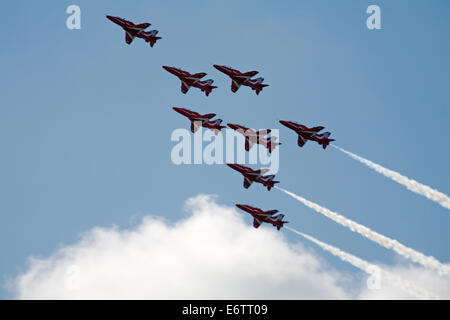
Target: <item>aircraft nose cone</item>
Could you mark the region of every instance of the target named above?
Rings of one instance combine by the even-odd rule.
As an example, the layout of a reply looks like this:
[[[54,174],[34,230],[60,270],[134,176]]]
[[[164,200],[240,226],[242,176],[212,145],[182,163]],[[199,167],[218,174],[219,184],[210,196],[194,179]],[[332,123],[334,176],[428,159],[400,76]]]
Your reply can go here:
[[[230,123],[227,123],[228,126],[233,129],[236,130],[238,129],[238,126],[234,124]]]
[[[173,110],[179,113],[182,113],[183,109],[178,107],[173,107]]]
[[[237,207],[242,210],[246,210],[245,209],[244,205],[239,204],[235,204],[236,206]]]
[[[239,165],[238,164],[226,163],[227,165],[228,166],[234,170],[239,172],[242,173],[242,167]]]
[[[170,73],[175,75],[178,76],[178,72],[176,68],[168,66],[163,66],[164,69]]]
[[[283,125],[287,127],[290,127],[290,123],[288,121],[280,120],[279,122]]]

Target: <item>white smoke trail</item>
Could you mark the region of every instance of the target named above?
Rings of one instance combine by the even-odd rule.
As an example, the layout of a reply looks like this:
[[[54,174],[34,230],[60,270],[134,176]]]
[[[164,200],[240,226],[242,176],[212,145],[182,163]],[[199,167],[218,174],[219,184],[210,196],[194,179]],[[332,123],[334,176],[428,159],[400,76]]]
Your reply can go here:
[[[331,145],[331,146],[348,155],[352,158],[366,165],[377,172],[383,175],[404,186],[408,189],[414,192],[424,196],[429,199],[435,202],[448,209],[450,209],[450,198],[443,193],[428,186],[422,184],[418,182],[389,169],[383,167],[369,160],[352,153],[335,145]]]
[[[450,268],[431,256],[427,256],[415,250],[405,246],[397,241],[380,234],[343,216],[295,194],[286,190],[276,186],[277,189],[287,194],[317,212],[322,214],[336,222],[354,231],[388,249],[391,249],[403,256],[428,268],[436,269],[440,275],[450,274]]]
[[[317,239],[287,226],[285,226],[286,229],[299,235],[311,241],[319,246],[323,249],[338,257],[342,260],[349,263],[370,275],[373,275],[375,270],[379,270],[381,277],[389,283],[397,286],[412,295],[420,299],[439,299],[439,297],[402,279],[396,275],[386,271],[377,266],[346,252],[343,251],[336,247],[332,246]]]

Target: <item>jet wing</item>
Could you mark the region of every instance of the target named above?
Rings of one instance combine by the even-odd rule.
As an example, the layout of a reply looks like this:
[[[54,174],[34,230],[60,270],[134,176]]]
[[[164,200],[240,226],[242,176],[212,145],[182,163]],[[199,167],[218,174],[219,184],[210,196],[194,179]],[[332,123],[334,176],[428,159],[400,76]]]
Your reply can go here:
[[[202,118],[211,119],[215,117],[217,115],[214,113],[209,113],[211,114],[207,114],[201,115]]]
[[[131,44],[134,38],[135,37],[128,32],[126,32],[125,36],[125,40],[127,44]]]
[[[261,212],[263,213],[258,213],[257,216],[258,218],[262,218],[264,220],[269,218],[273,215],[272,214],[265,212]]]
[[[266,168],[262,169],[259,169],[258,172],[260,174],[264,174],[270,171],[270,169]]]
[[[136,25],[133,29],[139,30],[142,31],[149,27],[152,24],[150,23],[143,23]]]
[[[198,129],[200,127],[195,124],[197,122],[195,121],[191,121],[191,128],[190,128],[192,133],[195,133]]]
[[[305,126],[300,124],[296,124],[296,129],[293,129],[298,132],[299,130],[306,131],[310,130],[309,128]]]
[[[310,131],[317,132],[318,132],[324,129],[324,127],[322,126],[316,126],[318,127],[314,127],[310,129]]]
[[[250,187],[250,185],[254,182],[248,179],[249,178],[244,178],[244,182],[243,185],[245,189],[246,187],[246,189]]]
[[[247,78],[251,78],[259,73],[258,71],[248,71],[250,72],[246,72],[241,75],[243,77]]]
[[[190,88],[189,84],[188,86],[183,80],[181,83],[181,92],[185,94],[187,93]]]
[[[271,129],[262,129],[264,130],[260,130],[256,132],[256,135],[260,136],[258,135],[264,136],[269,134],[270,132],[271,134]]]
[[[232,80],[231,89],[232,92],[236,92],[240,87],[242,85],[236,82],[237,81]]]
[[[261,225],[261,221],[256,218],[254,218],[253,225],[256,229],[257,228]]]
[[[204,72],[200,73],[197,73],[192,75],[191,77],[196,79],[200,79],[206,76],[206,73],[202,73]]]
[[[298,145],[299,147],[303,147],[304,145],[307,141],[305,138],[302,137],[304,136],[298,135]]]
[[[251,149],[254,144],[249,138],[250,137],[246,137],[245,140],[245,150],[248,151]]]
[[[234,74],[233,77],[236,77],[244,80],[248,80],[252,78],[254,76],[260,72],[257,71],[251,71],[249,72],[237,74]]]

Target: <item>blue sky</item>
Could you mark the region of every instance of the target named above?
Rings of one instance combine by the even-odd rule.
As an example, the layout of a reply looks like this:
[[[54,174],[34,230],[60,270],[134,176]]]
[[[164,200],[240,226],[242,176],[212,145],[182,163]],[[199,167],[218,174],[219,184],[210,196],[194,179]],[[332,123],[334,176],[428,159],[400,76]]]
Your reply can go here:
[[[172,130],[189,127],[187,120],[172,110],[172,106],[187,107],[202,113],[214,112],[226,122],[239,123],[256,128],[279,128],[278,119],[290,120],[312,126],[323,125],[332,133],[337,145],[449,194],[450,155],[447,138],[449,118],[450,26],[448,1],[344,1],[198,1],[169,3],[165,1],[63,1],[45,2],[11,1],[3,4],[1,60],[3,75],[0,79],[0,195],[0,274],[3,282],[25,270],[29,255],[45,257],[61,246],[75,242],[81,233],[95,226],[119,226],[127,229],[135,217],[154,213],[174,222],[185,215],[182,209],[185,200],[200,193],[217,194],[222,204],[246,203],[266,209],[278,209],[286,215],[291,226],[368,260],[389,264],[399,259],[393,253],[330,221],[276,190],[268,192],[257,184],[246,190],[242,188],[242,178],[224,165],[175,166],[170,160]],[[303,196],[444,262],[449,261],[450,217],[447,210],[366,168],[333,148],[324,151],[315,142],[298,149],[295,133],[280,127],[280,169],[277,175],[281,187]],[[136,22],[151,22],[163,38],[152,48],[138,38],[129,46],[125,44],[123,31],[105,18],[105,14],[121,16]],[[226,64],[245,71],[258,70],[269,86],[259,96],[244,86],[234,95],[230,90],[230,79],[213,68],[212,64]],[[195,72],[207,72],[218,87],[208,98],[195,88],[183,96],[178,79],[162,69],[161,65],[173,65]],[[366,27],[366,7],[371,4],[379,4],[382,16],[382,30],[369,31]],[[71,4],[80,5],[82,15],[82,30],[67,30],[65,9]],[[319,254],[334,268],[356,272],[354,268],[317,249]],[[292,243],[300,240],[294,235],[287,234]],[[10,297],[2,288],[0,297]]]

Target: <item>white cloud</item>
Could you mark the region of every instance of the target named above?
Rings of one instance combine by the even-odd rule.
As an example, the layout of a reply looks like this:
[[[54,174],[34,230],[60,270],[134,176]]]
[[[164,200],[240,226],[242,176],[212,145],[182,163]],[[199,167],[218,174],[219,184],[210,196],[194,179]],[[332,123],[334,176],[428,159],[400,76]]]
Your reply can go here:
[[[243,214],[231,208],[218,205],[211,196],[200,195],[187,201],[187,209],[193,213],[186,219],[175,224],[170,224],[156,217],[146,217],[135,230],[119,230],[115,228],[96,228],[86,233],[78,243],[63,248],[47,259],[31,259],[28,270],[16,278],[12,285],[17,298],[30,299],[93,299],[97,298],[106,299],[127,298],[146,299],[286,299],[330,298],[337,299],[349,298],[348,294],[337,284],[345,278],[326,267],[311,253],[298,244],[294,246],[287,243],[282,233],[273,228],[263,227],[256,230],[243,219]],[[77,274],[79,270],[79,290]]]
[[[243,219],[244,215],[233,208],[218,205],[213,196],[200,195],[187,201],[186,208],[190,213],[187,218],[174,224],[169,223],[157,217],[147,216],[133,230],[120,230],[116,228],[95,228],[84,234],[78,243],[64,247],[48,258],[44,259],[31,258],[27,271],[20,275],[10,284],[16,298],[27,299],[348,299],[357,297],[365,299],[392,298],[402,298],[407,296],[396,288],[386,287],[382,290],[370,291],[360,282],[361,276],[350,283],[348,275],[331,269],[310,250],[305,249],[301,244],[289,244],[281,233],[269,225],[255,229]],[[415,281],[415,277],[425,277],[421,283],[426,287],[441,286],[444,291],[449,289],[436,276],[417,268],[409,271],[408,280]]]

